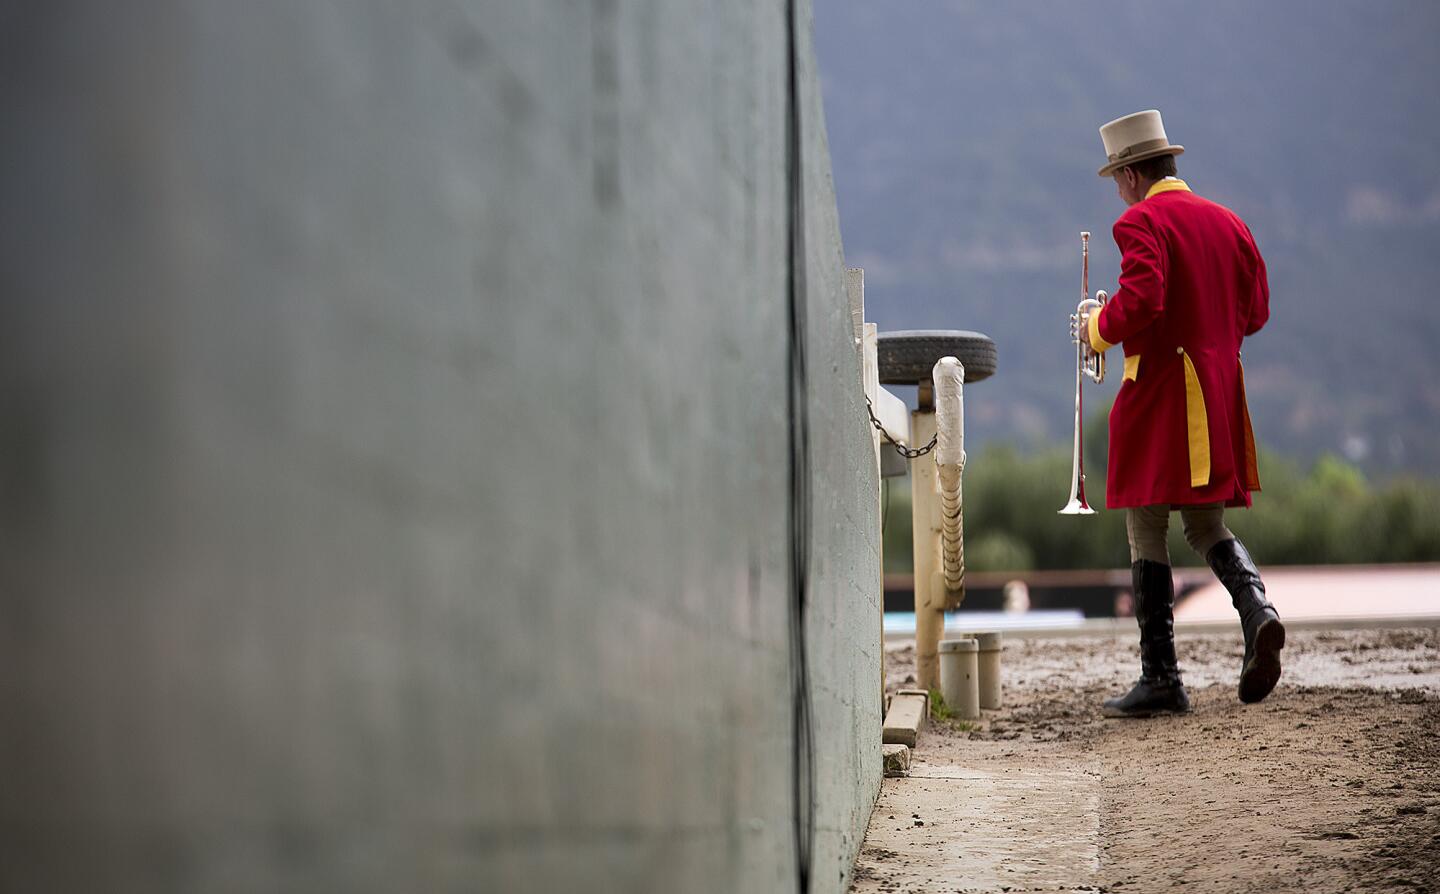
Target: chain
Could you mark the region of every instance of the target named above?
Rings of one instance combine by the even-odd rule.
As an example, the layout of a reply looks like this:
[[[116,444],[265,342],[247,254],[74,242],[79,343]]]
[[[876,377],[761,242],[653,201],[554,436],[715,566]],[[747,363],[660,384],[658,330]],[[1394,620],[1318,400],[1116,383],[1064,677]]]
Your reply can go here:
[[[875,416],[871,402],[867,395],[866,399],[867,411],[872,425],[891,446],[901,455],[909,459],[914,459],[928,454],[935,448],[938,438],[938,433],[932,437],[926,446],[919,448],[908,448],[897,442],[883,426],[880,420]]]

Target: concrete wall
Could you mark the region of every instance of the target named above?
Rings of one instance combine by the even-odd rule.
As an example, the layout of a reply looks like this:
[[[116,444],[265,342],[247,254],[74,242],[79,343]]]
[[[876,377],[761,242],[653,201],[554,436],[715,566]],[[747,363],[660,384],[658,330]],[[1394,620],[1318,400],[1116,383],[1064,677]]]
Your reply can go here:
[[[786,512],[785,37],[782,2],[247,0],[71,0],[0,11],[0,491],[0,890],[106,892],[793,891]],[[805,3],[802,7],[814,514],[810,653],[819,787],[814,891],[842,891],[879,781],[879,590],[873,465],[843,289],[842,260]]]

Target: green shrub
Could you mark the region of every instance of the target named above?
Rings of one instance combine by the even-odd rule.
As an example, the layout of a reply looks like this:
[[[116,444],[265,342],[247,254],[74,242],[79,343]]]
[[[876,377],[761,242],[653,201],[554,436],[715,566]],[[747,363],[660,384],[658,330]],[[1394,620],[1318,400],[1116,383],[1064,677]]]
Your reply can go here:
[[[1440,482],[1410,478],[1372,486],[1359,469],[1334,456],[1323,456],[1306,468],[1292,460],[1262,449],[1259,459],[1263,488],[1251,510],[1227,512],[1227,524],[1265,564],[1338,564],[1440,561]],[[980,571],[1125,567],[1129,562],[1123,512],[1103,510],[1105,487],[1103,420],[1089,426],[1100,435],[1087,438],[1087,493],[1098,515],[1082,518],[1057,515],[1068,494],[1072,460],[1068,449],[1023,454],[1006,445],[990,445],[968,460],[963,484],[968,569]],[[912,565],[908,480],[889,480],[884,543],[886,571],[909,571]],[[1204,563],[1184,542],[1177,517],[1171,527],[1171,555],[1176,564],[1195,565]]]

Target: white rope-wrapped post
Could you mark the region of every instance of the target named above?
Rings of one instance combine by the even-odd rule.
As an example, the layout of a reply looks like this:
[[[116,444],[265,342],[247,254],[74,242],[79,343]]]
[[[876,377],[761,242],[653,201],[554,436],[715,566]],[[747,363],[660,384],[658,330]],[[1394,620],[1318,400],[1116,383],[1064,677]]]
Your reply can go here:
[[[961,479],[965,462],[963,396],[964,367],[956,358],[946,356],[937,362],[932,371],[934,384],[937,444],[934,451],[940,495],[942,571],[947,605],[958,605],[964,596],[964,560]]]

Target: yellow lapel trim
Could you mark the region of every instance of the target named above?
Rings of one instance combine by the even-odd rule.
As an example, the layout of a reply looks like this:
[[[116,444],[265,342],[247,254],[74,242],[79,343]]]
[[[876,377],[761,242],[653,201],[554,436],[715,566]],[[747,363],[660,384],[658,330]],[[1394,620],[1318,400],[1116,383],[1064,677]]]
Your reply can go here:
[[[1149,189],[1145,197],[1147,199],[1158,194],[1171,191],[1183,191],[1190,192],[1192,191],[1186,182],[1180,179],[1176,178],[1174,179],[1163,179],[1153,184]]]
[[[1138,381],[1138,371],[1141,355],[1137,354],[1124,357],[1124,369],[1123,380]]]

